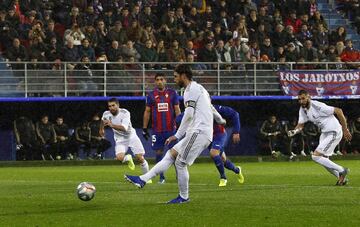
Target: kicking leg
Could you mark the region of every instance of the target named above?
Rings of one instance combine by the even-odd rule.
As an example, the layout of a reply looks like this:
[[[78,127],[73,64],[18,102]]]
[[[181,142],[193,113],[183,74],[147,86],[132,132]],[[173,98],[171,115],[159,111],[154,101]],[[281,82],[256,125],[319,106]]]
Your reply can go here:
[[[237,176],[239,183],[244,183],[244,177],[242,173],[241,167],[240,166],[236,166],[228,159],[227,158],[225,154],[225,152],[223,152],[222,155],[222,159],[224,163],[225,168],[226,168],[234,172]]]

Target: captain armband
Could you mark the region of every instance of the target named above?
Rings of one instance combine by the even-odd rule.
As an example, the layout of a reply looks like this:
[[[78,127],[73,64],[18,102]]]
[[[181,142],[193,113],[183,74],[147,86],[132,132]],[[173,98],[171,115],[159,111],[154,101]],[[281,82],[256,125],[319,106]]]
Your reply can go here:
[[[196,106],[196,102],[191,100],[187,101],[185,104],[185,108],[190,107],[194,108],[194,110]]]

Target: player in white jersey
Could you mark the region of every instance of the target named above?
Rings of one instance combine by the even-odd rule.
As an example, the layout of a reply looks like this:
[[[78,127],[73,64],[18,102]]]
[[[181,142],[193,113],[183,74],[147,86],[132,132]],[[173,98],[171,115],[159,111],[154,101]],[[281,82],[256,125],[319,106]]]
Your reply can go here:
[[[115,149],[116,159],[124,163],[127,162],[130,169],[132,170],[136,169],[134,163],[130,154],[125,155],[129,147],[133,153],[140,164],[143,173],[148,172],[149,168],[148,164],[144,157],[145,151],[142,144],[133,127],[131,123],[130,113],[127,109],[119,108],[119,101],[115,98],[111,98],[108,102],[108,106],[109,110],[104,112],[102,118],[102,122],[100,126],[100,134],[104,137],[104,127],[108,126],[113,129],[115,144],[116,142]]]
[[[350,141],[352,137],[347,127],[346,119],[341,109],[336,107],[329,106],[323,103],[311,99],[311,98],[308,92],[304,90],[300,90],[298,94],[298,99],[300,106],[298,123],[294,130],[290,130],[287,134],[291,137],[298,133],[304,128],[304,124],[308,121],[312,122],[320,128],[321,134],[319,144],[313,153],[312,158],[313,160],[323,166],[338,179],[336,185],[345,185],[347,182],[346,174],[347,176],[349,169],[343,167],[331,161],[329,158],[333,153],[335,148],[344,136],[346,141]]]
[[[178,65],[175,70],[174,75],[175,83],[181,87],[185,87],[184,97],[185,113],[178,130],[175,135],[168,138],[165,143],[168,144],[173,141],[183,138],[172,148],[167,152],[163,159],[159,162],[146,174],[139,176],[135,176],[125,175],[125,179],[140,188],[144,187],[147,181],[154,177],[158,174],[164,172],[174,163],[177,171],[177,176],[179,191],[178,197],[168,202],[169,204],[178,203],[184,203],[189,201],[189,194],[188,190],[189,180],[189,175],[187,165],[192,165],[195,159],[200,155],[202,151],[206,149],[212,141],[213,133],[213,125],[214,115],[217,122],[224,122],[220,115],[211,104],[210,96],[204,87],[196,82],[192,81],[192,71],[188,65]]]

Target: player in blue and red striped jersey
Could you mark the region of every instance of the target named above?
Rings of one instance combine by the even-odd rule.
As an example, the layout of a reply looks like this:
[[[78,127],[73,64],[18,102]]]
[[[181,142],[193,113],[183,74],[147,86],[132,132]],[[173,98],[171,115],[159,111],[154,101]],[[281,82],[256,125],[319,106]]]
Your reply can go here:
[[[219,186],[222,187],[226,186],[227,182],[227,179],[225,174],[224,167],[234,172],[237,176],[239,183],[244,183],[244,178],[242,174],[241,167],[239,166],[235,166],[226,156],[224,151],[227,134],[223,124],[221,125],[214,122],[213,140],[209,147],[210,151],[210,155],[214,162],[220,174],[220,181]],[[230,107],[218,105],[213,105],[220,115],[227,120],[231,120],[233,130],[232,133],[232,141],[236,144],[240,142],[240,118],[239,113]]]
[[[244,183],[244,176],[242,175],[241,166],[235,166],[226,156],[224,151],[227,135],[224,125],[219,124],[214,121],[213,128],[213,142],[209,145],[210,155],[214,162],[219,172],[220,176],[220,181],[219,186],[222,187],[226,186],[227,182],[227,176],[226,178],[224,167],[234,172],[237,176],[239,183]],[[218,105],[213,105],[218,112],[224,119],[229,120],[232,124],[232,141],[236,144],[240,142],[240,120],[239,113],[230,107]],[[183,113],[176,118],[176,122],[180,124],[183,114]]]
[[[143,121],[143,136],[147,141],[150,136],[148,130],[148,126],[151,114],[152,120],[152,148],[156,153],[156,162],[161,161],[163,154],[164,146],[166,139],[175,134],[176,130],[175,117],[180,114],[180,110],[179,105],[178,96],[175,90],[170,88],[166,88],[166,79],[163,73],[157,73],[155,76],[155,82],[156,88],[152,91],[147,94],[146,101],[146,107],[144,112]],[[165,179],[164,174],[160,174],[160,179],[159,183],[164,183]]]

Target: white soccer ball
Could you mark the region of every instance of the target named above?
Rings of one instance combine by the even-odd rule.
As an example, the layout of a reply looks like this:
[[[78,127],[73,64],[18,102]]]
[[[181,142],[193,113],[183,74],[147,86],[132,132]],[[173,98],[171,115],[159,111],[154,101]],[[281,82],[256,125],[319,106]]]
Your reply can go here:
[[[81,182],[77,187],[77,194],[78,198],[84,201],[88,201],[94,198],[96,191],[96,189],[94,185],[90,183],[86,182]]]

